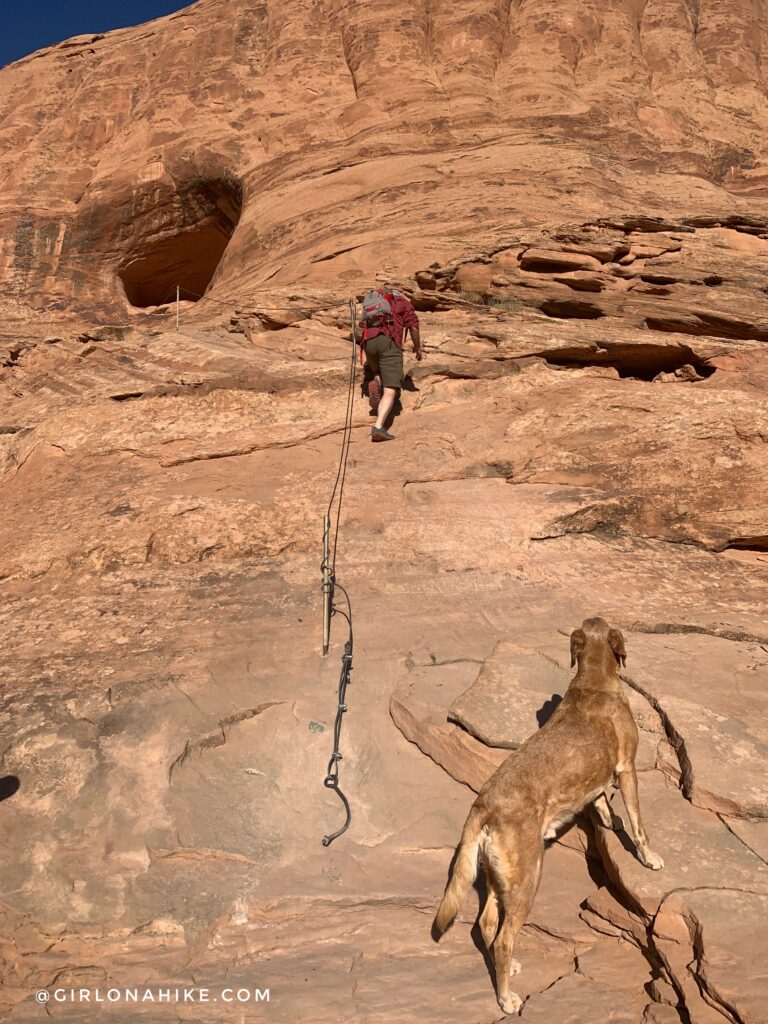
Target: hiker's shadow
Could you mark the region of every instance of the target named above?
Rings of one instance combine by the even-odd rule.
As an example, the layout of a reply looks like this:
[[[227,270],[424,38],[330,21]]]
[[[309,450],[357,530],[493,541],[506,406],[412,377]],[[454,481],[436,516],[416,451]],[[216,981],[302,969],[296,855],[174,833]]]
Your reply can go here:
[[[398,395],[389,414],[386,419],[384,425],[385,429],[389,430],[395,419],[403,412],[401,401],[399,395]]]
[[[403,385],[398,394],[392,409],[385,423],[385,428],[388,429],[399,415],[403,412],[403,408],[401,400],[401,395],[402,391],[420,393],[420,389],[415,384],[410,373],[403,378]]]

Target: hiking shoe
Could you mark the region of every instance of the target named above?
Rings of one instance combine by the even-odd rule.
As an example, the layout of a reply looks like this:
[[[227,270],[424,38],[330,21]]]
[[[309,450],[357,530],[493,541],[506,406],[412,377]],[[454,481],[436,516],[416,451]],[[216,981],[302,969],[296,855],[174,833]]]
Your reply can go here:
[[[371,411],[371,412],[376,413],[382,396],[382,389],[381,378],[377,375],[368,383],[368,395]]]
[[[390,433],[384,428],[373,427],[371,430],[371,438],[372,442],[379,442],[383,441],[394,440],[395,436]]]

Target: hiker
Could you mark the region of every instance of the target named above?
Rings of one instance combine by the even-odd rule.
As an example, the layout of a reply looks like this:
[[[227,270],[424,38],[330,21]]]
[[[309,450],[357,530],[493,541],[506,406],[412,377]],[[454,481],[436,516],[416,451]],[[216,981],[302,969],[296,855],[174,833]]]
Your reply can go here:
[[[411,302],[402,294],[392,289],[368,291],[363,300],[363,310],[358,338],[361,349],[361,361],[364,361],[369,374],[368,395],[372,410],[376,415],[376,421],[371,430],[371,441],[376,442],[391,440],[395,438],[385,427],[403,384],[403,346],[406,333],[410,333],[417,362],[423,359],[418,318]]]

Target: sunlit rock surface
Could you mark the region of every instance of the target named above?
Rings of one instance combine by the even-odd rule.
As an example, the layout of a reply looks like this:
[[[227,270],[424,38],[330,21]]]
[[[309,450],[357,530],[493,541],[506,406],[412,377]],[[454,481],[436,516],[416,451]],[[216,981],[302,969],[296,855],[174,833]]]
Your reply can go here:
[[[12,1022],[78,1016],[82,1008],[35,1003],[36,988],[148,984],[270,987],[270,1003],[245,1010],[251,1020],[488,1022],[500,1019],[486,962],[471,940],[475,896],[440,947],[428,930],[473,791],[549,714],[569,681],[568,634],[588,614],[602,614],[626,633],[626,688],[640,729],[640,795],[649,833],[667,868],[645,872],[627,840],[582,819],[546,852],[543,884],[520,941],[522,1017],[536,1022],[764,1022],[768,989],[759,954],[768,892],[767,692],[768,246],[764,10],[748,0],[450,3],[326,5],[204,1],[145,26],[63,42],[0,71],[0,584],[2,591],[0,994]],[[326,850],[319,840],[342,823],[342,805],[321,785],[329,756],[345,622],[336,616],[330,658],[320,660],[320,534],[339,454],[350,352],[348,301],[378,280],[399,285],[418,307],[428,358],[412,370],[392,444],[370,446],[367,403],[356,399],[336,570],[354,606],[354,665],[342,740],[341,780],[353,806],[352,830]],[[184,1010],[187,1020],[232,1020],[223,1003]],[[168,1021],[169,1008],[142,1004],[124,1018]]]

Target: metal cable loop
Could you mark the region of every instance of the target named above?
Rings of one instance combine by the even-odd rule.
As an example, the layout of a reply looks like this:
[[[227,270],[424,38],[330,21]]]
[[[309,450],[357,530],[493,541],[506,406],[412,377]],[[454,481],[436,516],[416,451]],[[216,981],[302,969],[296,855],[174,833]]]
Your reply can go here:
[[[331,601],[332,617],[339,614],[348,621],[348,638],[345,643],[338,689],[338,702],[333,733],[333,750],[323,785],[337,794],[344,808],[345,820],[339,829],[323,837],[322,842],[326,848],[337,838],[346,832],[351,822],[351,810],[349,802],[339,785],[339,772],[340,762],[343,758],[339,750],[343,717],[348,709],[346,702],[346,691],[351,675],[354,642],[352,608],[349,594],[336,578],[336,558],[348,458],[352,431],[356,366],[355,302],[350,300],[352,350],[348,382],[347,403],[339,465],[325,519],[324,536],[324,556],[321,567],[324,577],[322,590],[325,601]],[[335,501],[337,502],[335,531],[332,557],[329,550],[330,515]],[[346,611],[333,603],[333,598],[337,589],[345,597]]]

